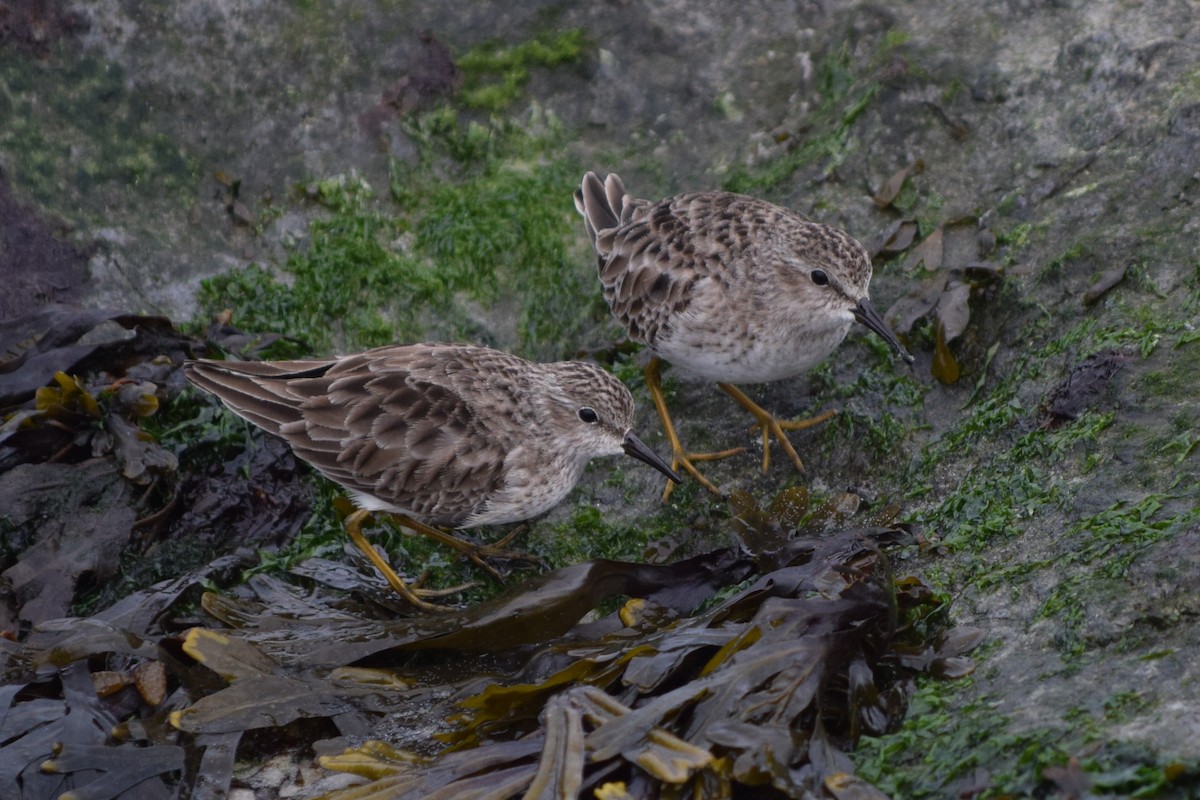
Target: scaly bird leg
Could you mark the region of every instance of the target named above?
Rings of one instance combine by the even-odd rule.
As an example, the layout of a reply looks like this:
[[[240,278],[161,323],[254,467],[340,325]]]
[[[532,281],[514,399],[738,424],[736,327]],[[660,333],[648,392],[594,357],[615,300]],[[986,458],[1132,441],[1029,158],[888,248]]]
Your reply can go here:
[[[498,580],[503,582],[504,576],[484,559],[512,560],[544,565],[540,558],[526,553],[506,550],[499,546],[477,544],[463,539],[400,514],[392,514],[401,525],[419,534],[439,542],[461,553]],[[519,532],[520,528],[501,540],[498,545],[506,544]]]
[[[693,462],[714,461],[729,457],[744,452],[745,448],[735,448],[714,453],[688,453],[682,447],[667,409],[661,385],[661,360],[654,356],[644,369],[646,383],[672,449],[672,469],[683,468],[708,490],[719,497],[724,497],[719,489],[700,473]],[[668,480],[662,499],[665,504],[676,486],[673,482]]]
[[[756,427],[760,429],[763,441],[763,458],[762,469],[764,474],[768,471],[770,454],[770,436],[774,435],[783,447],[801,473],[806,472],[803,463],[784,431],[789,430],[802,430],[826,421],[836,414],[836,410],[830,410],[809,419],[794,421],[782,421],[763,409],[736,387],[725,382],[717,385],[757,419]]]
[[[369,511],[359,509],[350,514],[344,521],[344,526],[350,539],[371,562],[387,581],[389,585],[409,603],[420,610],[434,612],[445,612],[451,610],[425,601],[422,597],[440,597],[469,587],[471,583],[449,590],[433,591],[411,588],[401,579],[391,567],[366,539],[361,530],[362,523],[370,515]]]

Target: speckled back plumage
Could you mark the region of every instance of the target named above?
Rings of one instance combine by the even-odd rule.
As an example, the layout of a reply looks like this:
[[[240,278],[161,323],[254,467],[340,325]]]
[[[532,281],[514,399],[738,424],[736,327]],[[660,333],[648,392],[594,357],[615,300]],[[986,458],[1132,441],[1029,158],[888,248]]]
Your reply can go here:
[[[573,487],[590,457],[621,453],[621,440],[632,424],[632,397],[623,384],[596,365],[579,362],[538,364],[498,351],[470,345],[423,344],[385,347],[329,360],[278,362],[190,362],[186,368],[187,379],[218,396],[235,413],[285,440],[298,456],[355,495],[361,508],[402,512],[429,524],[457,527],[516,521],[539,514],[556,504]],[[596,409],[601,424],[586,426],[576,415],[582,404]]]
[[[588,172],[574,197],[598,257],[599,273],[605,297],[615,317],[628,329],[630,337],[651,347],[657,354],[704,376],[737,383],[773,380],[806,370],[836,348],[853,322],[852,306],[867,295],[871,272],[870,260],[862,246],[845,232],[809,220],[797,212],[755,198],[719,191],[690,192],[653,203],[628,196],[619,177],[610,173],[604,181]],[[807,275],[816,267],[830,274],[834,291],[817,292]],[[788,302],[800,297],[810,298],[803,302]]]

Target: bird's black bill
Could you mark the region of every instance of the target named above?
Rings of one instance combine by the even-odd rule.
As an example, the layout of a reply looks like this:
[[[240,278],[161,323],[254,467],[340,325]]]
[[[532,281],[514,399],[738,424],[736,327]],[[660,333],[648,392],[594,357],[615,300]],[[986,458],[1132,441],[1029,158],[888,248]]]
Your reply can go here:
[[[643,442],[632,432],[628,432],[625,437],[623,448],[625,453],[630,456],[650,465],[677,484],[682,482],[682,478],[656,453]]]
[[[884,339],[906,363],[910,364],[914,363],[914,357],[908,353],[896,336],[886,324],[870,302],[865,298],[860,300],[852,312],[857,320]]]

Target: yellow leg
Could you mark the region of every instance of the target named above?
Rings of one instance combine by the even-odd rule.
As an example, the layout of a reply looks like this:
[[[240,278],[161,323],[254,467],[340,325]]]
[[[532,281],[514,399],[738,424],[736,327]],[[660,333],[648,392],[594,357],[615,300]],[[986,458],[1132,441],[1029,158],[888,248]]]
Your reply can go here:
[[[805,471],[803,463],[784,431],[789,430],[802,430],[826,421],[836,414],[836,410],[829,410],[813,418],[795,421],[781,421],[763,409],[736,387],[727,383],[718,383],[718,386],[754,416],[757,421],[756,427],[760,428],[763,441],[763,458],[762,469],[765,474],[769,470],[770,436],[774,435],[783,447],[801,473]]]
[[[745,448],[735,448],[714,453],[689,453],[684,450],[679,440],[667,409],[661,386],[661,360],[654,356],[644,370],[646,382],[656,409],[664,426],[664,430],[672,449],[672,469],[683,468],[708,490],[719,497],[724,497],[719,489],[700,473],[693,462],[713,461],[729,457],[744,452]],[[664,503],[668,500],[675,486],[674,482],[668,480],[662,499]]]
[[[434,593],[409,587],[369,543],[361,531],[362,522],[370,515],[369,511],[359,509],[350,514],[343,523],[350,538],[383,576],[392,588],[413,606],[421,610],[443,612],[451,610],[425,601],[421,596],[443,596],[445,593]],[[458,591],[465,587],[455,587]]]
[[[515,560],[541,564],[541,560],[535,556],[521,552],[505,550],[500,547],[473,543],[400,514],[392,514],[401,525],[419,534],[439,542],[461,553],[498,580],[503,581],[504,577],[499,571],[485,560],[489,558],[503,560]],[[518,529],[501,540],[498,545],[507,544],[521,530]]]

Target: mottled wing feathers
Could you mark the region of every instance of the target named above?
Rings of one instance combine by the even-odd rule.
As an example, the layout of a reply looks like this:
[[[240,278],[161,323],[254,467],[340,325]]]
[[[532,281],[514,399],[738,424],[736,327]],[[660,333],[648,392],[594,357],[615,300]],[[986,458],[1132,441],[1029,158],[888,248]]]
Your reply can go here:
[[[753,240],[746,225],[768,225],[765,212],[774,207],[751,198],[720,192],[693,192],[653,203],[628,196],[618,176],[609,174],[603,184],[594,173],[588,173],[576,195],[576,204],[585,219],[598,259],[598,268],[606,300],[617,319],[627,327],[632,338],[652,345],[676,315],[681,313],[704,292],[719,292],[735,282],[729,266],[738,260],[728,257]],[[754,213],[761,203],[764,214]]]
[[[456,526],[483,509],[490,497],[502,488],[505,457],[515,445],[513,428],[492,424],[496,417],[465,398],[485,396],[509,410],[515,405],[513,375],[498,363],[516,359],[480,349],[459,348],[459,356],[431,358],[430,348],[419,349],[410,360],[397,355],[398,348],[388,348],[374,370],[380,376],[356,389],[349,380],[332,385],[328,400],[348,409],[345,420],[354,439],[342,459],[355,465],[355,475],[368,475],[380,485],[378,495],[434,524]],[[346,375],[356,379],[363,369],[349,368]]]
[[[250,362],[196,362],[188,366],[189,379],[220,397],[233,411],[283,438],[302,459],[336,482],[355,493],[365,507],[403,511],[431,524],[457,526],[481,510],[502,484],[505,454],[514,446],[510,434],[491,428],[488,417],[466,400],[461,389],[481,380],[512,380],[501,364],[482,369],[471,361],[477,355],[512,357],[479,348],[448,345],[424,345],[404,347],[387,347],[327,362],[307,362],[309,367],[289,372]],[[506,402],[504,388],[490,387],[500,403]]]

